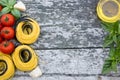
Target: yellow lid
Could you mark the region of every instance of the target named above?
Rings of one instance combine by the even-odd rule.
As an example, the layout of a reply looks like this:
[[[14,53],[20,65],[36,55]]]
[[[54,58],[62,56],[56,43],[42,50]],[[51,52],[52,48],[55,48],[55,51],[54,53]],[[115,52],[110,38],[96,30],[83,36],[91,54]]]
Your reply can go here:
[[[120,19],[120,5],[118,1],[116,0],[100,0],[97,6],[97,13],[99,18],[103,21],[113,23],[111,22],[115,22]]]

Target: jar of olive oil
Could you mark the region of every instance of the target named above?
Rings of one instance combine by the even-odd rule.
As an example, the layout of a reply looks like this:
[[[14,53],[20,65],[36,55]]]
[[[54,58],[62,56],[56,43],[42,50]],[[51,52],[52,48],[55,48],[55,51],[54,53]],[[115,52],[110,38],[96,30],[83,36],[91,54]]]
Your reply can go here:
[[[113,23],[111,22],[115,22],[120,19],[120,2],[117,0],[101,0],[98,2],[97,9],[97,13],[99,18],[103,21]]]

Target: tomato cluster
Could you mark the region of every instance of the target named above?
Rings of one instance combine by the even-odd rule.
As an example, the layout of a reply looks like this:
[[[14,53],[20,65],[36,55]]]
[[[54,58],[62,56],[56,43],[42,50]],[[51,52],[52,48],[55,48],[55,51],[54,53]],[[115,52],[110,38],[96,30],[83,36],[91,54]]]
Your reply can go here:
[[[15,30],[14,30],[13,26],[15,23],[15,18],[12,14],[8,13],[7,14],[3,14],[0,18],[0,51],[6,54],[11,54],[14,50],[15,46],[13,42],[12,41],[13,37],[14,39],[15,34]],[[0,6],[0,12],[2,10],[2,6]]]

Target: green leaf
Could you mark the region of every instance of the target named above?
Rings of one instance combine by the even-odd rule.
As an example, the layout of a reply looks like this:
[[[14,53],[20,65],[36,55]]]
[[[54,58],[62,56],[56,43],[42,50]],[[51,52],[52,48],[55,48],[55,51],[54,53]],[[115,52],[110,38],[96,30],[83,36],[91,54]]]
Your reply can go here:
[[[120,24],[119,22],[118,29],[118,34],[120,34]]]
[[[120,35],[117,35],[117,38],[119,43],[117,44],[120,44]],[[120,45],[119,46],[120,48]]]
[[[11,12],[17,19],[20,18],[21,14],[20,11],[14,8]]]
[[[113,41],[117,44],[117,36],[115,34],[113,37]]]
[[[113,60],[106,59],[104,65],[103,66],[102,73],[105,74],[110,73],[108,72],[112,71],[112,64]]]
[[[113,25],[115,24],[111,23],[101,22],[102,24],[101,25],[105,31],[110,32],[113,30]]]
[[[116,21],[114,24],[114,32],[115,34],[118,33],[119,21]]]
[[[117,59],[118,64],[120,61],[120,48],[118,46],[117,49],[115,51],[115,56],[114,54],[116,61]]]
[[[115,59],[109,58],[107,60],[106,58],[104,65],[103,66],[102,73],[105,74],[109,73],[109,72],[113,71],[117,72],[117,63]]]
[[[2,15],[10,12],[10,9],[8,7],[4,7],[0,13],[0,17]]]
[[[113,39],[108,36],[107,36],[104,41],[103,47],[107,47],[111,44],[113,43]]]
[[[16,2],[16,0],[8,0],[9,6],[14,6],[14,5]]]
[[[112,71],[118,72],[117,71],[117,63],[115,59],[112,63]]]
[[[8,0],[0,0],[0,5],[5,6],[9,5],[8,4]]]
[[[113,58],[115,54],[115,49],[113,45],[110,47],[109,56],[111,58]]]

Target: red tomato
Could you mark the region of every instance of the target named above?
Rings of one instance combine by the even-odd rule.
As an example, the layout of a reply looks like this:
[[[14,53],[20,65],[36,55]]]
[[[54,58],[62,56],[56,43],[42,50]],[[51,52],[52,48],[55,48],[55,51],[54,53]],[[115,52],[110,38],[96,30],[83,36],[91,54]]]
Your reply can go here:
[[[1,36],[6,39],[9,40],[13,38],[14,38],[15,34],[15,32],[13,28],[11,27],[3,27],[1,31]]]
[[[3,41],[0,45],[0,51],[6,54],[10,54],[14,51],[15,45],[14,46],[13,42],[7,41]]]
[[[3,14],[1,18],[0,17],[0,22],[1,20],[2,25],[7,26],[13,26],[15,22],[15,17],[11,14]]]
[[[0,11],[1,11],[3,7],[0,5]]]
[[[3,40],[3,39],[0,35],[0,44]]]
[[[1,30],[3,27],[3,26],[0,22],[0,32]]]

